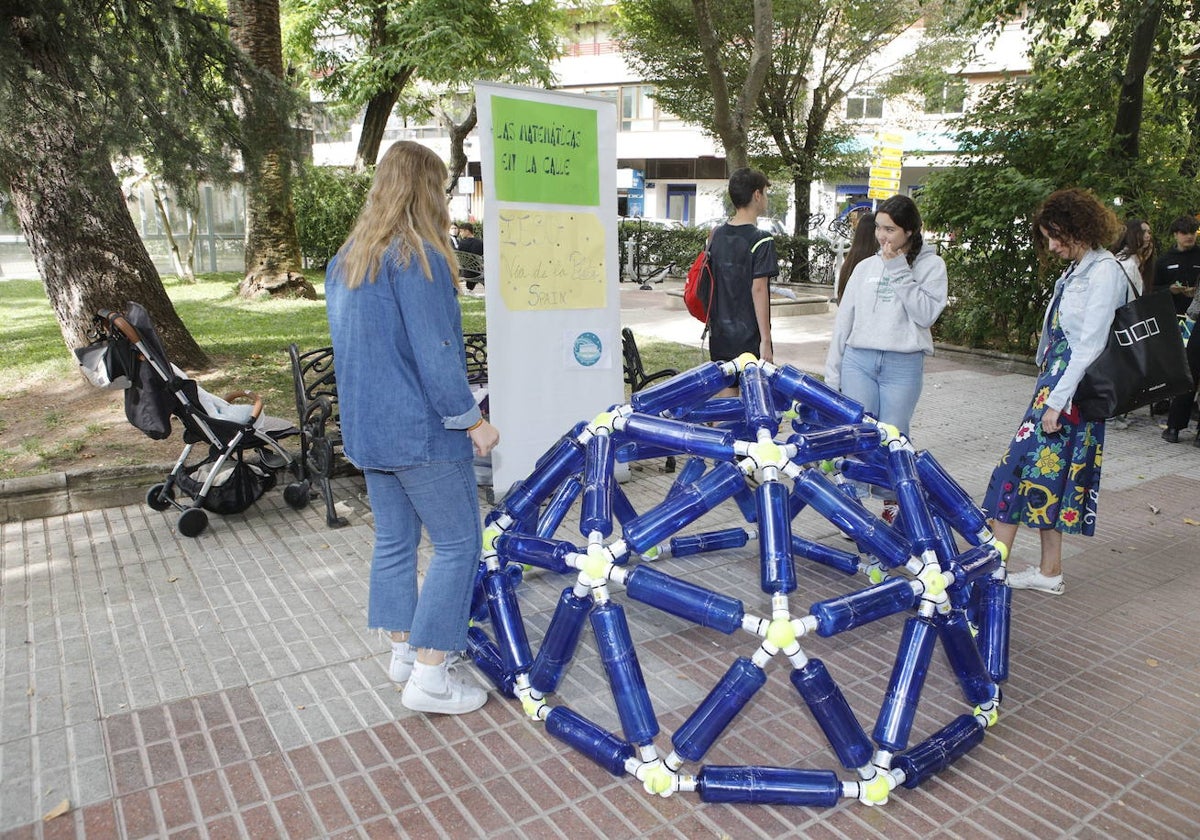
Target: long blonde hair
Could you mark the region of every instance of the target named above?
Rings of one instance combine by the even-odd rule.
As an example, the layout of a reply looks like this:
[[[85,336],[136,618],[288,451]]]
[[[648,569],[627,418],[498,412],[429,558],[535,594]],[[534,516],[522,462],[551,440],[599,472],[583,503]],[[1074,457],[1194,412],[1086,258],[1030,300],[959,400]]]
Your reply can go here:
[[[365,203],[346,242],[339,251],[340,279],[348,289],[357,288],[363,281],[374,282],[388,247],[395,241],[400,264],[407,267],[415,256],[427,278],[432,280],[432,272],[425,249],[425,242],[445,257],[454,287],[459,288],[457,263],[451,250],[448,233],[450,221],[445,190],[448,175],[445,165],[432,150],[416,142],[402,141],[392,145],[378,162],[374,180]]]

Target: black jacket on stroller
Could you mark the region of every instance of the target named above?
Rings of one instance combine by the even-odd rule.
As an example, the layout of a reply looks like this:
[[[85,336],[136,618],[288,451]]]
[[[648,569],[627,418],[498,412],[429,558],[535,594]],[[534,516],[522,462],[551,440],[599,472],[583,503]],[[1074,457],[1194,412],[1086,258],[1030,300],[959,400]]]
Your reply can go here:
[[[146,501],[155,511],[174,507],[181,511],[177,527],[184,536],[196,536],[208,526],[205,509],[221,514],[242,513],[276,483],[276,471],[293,467],[293,457],[278,441],[300,432],[293,424],[262,414],[262,400],[250,392],[237,392],[223,399],[208,393],[169,360],[146,309],[130,301],[125,313],[103,310],[94,317],[95,342],[75,352],[87,377],[99,387],[124,389],[125,415],[132,425],[156,441],[171,436],[173,416],[183,425],[184,449],[165,481],[150,488]],[[284,498],[290,506],[300,508],[308,504],[308,486],[295,482],[285,487]],[[186,464],[195,445],[208,444],[208,456],[196,464]],[[176,487],[192,498],[194,503],[185,507],[174,500]],[[252,398],[253,406],[232,404],[231,399]]]

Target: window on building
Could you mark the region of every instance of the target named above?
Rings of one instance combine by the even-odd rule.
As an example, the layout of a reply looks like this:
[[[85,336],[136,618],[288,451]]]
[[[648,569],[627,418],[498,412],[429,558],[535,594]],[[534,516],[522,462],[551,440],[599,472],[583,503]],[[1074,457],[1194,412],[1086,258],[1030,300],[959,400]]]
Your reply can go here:
[[[654,87],[647,85],[634,85],[621,87],[621,112],[620,131],[646,131],[655,129],[655,105],[651,95]]]
[[[963,112],[966,96],[966,84],[961,81],[948,81],[943,83],[938,83],[926,92],[924,107],[924,112],[928,114],[958,114]]]
[[[851,120],[872,119],[881,119],[883,115],[883,98],[871,92],[865,92],[846,97],[846,118]]]

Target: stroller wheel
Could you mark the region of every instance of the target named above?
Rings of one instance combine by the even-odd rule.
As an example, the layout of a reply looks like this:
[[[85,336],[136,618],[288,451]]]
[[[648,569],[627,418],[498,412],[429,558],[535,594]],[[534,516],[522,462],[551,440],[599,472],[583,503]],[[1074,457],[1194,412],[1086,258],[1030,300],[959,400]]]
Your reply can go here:
[[[164,496],[163,491],[166,487],[165,483],[158,483],[151,487],[147,493],[146,500],[147,505],[152,509],[156,511],[164,511],[171,507],[171,501],[175,496],[173,488],[168,492]]]
[[[283,496],[286,503],[291,507],[298,510],[307,506],[309,502],[309,485],[307,481],[302,482],[294,482],[287,485],[284,489]]]
[[[196,537],[206,529],[208,522],[208,514],[201,508],[188,508],[181,513],[177,525],[179,533],[187,537]]]

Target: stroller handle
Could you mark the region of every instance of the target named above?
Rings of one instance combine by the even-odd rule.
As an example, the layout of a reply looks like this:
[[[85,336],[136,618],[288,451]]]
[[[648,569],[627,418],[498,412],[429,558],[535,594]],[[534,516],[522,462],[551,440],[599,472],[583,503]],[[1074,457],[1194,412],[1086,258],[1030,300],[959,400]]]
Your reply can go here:
[[[251,421],[257,420],[261,414],[264,406],[263,400],[257,393],[249,391],[234,391],[227,394],[224,398],[226,402],[232,402],[237,399],[242,398],[248,398],[253,399],[254,403],[251,415]]]
[[[123,314],[119,312],[113,312],[109,310],[100,310],[98,314],[113,327],[117,329],[132,343],[136,345],[140,343],[141,339],[140,335],[134,327],[128,322]]]

